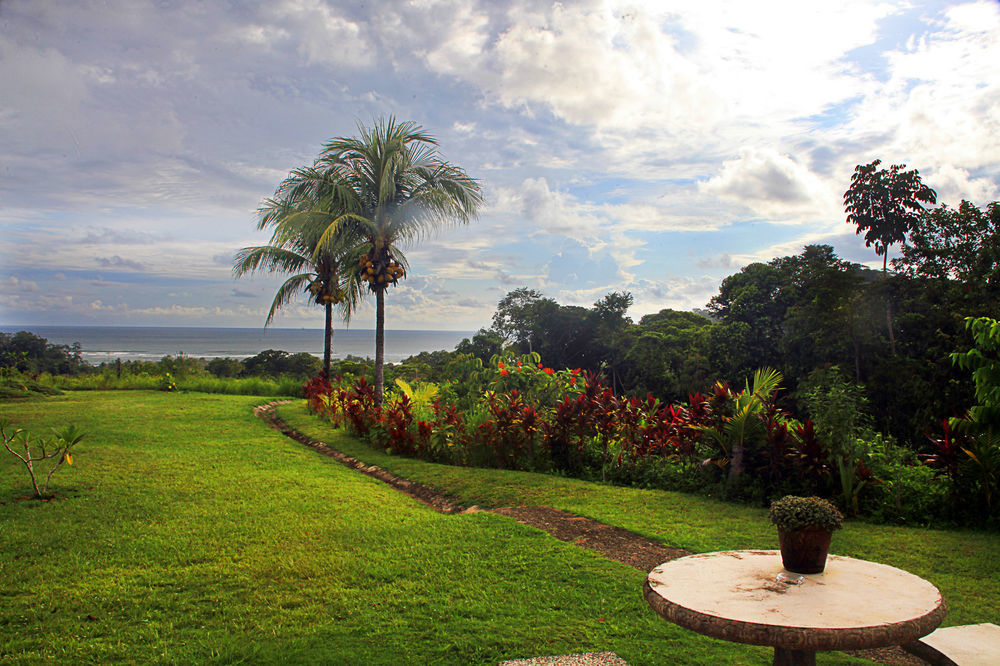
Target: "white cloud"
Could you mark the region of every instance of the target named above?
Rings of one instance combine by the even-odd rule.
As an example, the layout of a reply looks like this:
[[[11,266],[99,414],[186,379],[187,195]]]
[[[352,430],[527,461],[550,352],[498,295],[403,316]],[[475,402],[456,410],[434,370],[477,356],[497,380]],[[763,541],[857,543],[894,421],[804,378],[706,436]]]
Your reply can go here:
[[[264,13],[273,19],[287,23],[287,28],[268,28],[253,26],[249,34],[252,38],[270,41],[283,38],[290,33],[298,40],[297,50],[311,63],[323,63],[336,65],[365,66],[373,64],[376,57],[374,46],[359,23],[339,14],[333,6],[319,0],[283,0],[266,4]]]
[[[967,200],[982,205],[997,200],[1000,190],[996,182],[984,177],[977,178],[970,175],[968,170],[956,167],[951,164],[943,164],[927,174],[921,173],[922,181],[932,185],[937,194],[938,203],[945,203],[956,207],[961,200]]]
[[[941,22],[931,25],[937,30],[919,38],[911,38],[903,48],[886,53],[890,77],[886,83],[871,91],[858,106],[856,116],[847,131],[856,136],[885,136],[873,146],[887,163],[905,163],[924,172],[937,168],[943,169],[947,179],[954,181],[955,172],[948,173],[948,166],[969,171],[995,182],[1000,174],[997,157],[1000,153],[1000,81],[997,65],[1000,60],[1000,5],[993,2],[977,2],[949,8]],[[967,181],[956,188],[973,192],[984,188]]]
[[[807,168],[789,156],[780,154],[770,149],[743,149],[738,158],[724,161],[718,174],[698,186],[702,193],[740,204],[754,213],[771,221],[787,220],[799,224],[803,215],[820,217],[838,213],[831,208],[830,202],[838,202],[837,195]]]
[[[436,5],[438,10],[434,24],[441,31],[432,49],[423,55],[430,69],[443,73],[456,74],[469,67],[479,59],[486,48],[489,37],[489,17],[470,3],[459,1],[457,2],[443,2],[419,3],[417,9],[422,13],[426,12]],[[446,8],[447,13],[439,11]]]
[[[666,308],[678,310],[688,310],[703,307],[718,291],[718,281],[715,277],[691,275],[669,280],[640,280],[628,287],[634,301],[630,313],[634,320],[638,320],[644,314],[654,313]]]
[[[738,124],[779,125],[859,94],[859,84],[841,59],[854,48],[873,42],[878,19],[890,12],[889,6],[858,2],[819,6],[788,2],[761,5],[736,2],[706,2],[683,6],[591,1],[561,4],[519,3],[509,8],[505,22],[496,21],[497,38],[488,44],[485,39],[490,30],[460,11],[453,20],[452,28],[464,26],[476,37],[464,60],[429,60],[431,68],[481,86],[488,100],[535,115],[545,109],[572,124],[611,134],[661,128],[665,139]]]

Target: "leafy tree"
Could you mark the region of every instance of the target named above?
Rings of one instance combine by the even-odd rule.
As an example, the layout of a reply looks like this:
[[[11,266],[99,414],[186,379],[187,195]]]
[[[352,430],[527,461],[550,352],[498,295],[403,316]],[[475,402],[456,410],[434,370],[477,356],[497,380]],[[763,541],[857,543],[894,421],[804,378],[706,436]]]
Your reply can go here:
[[[620,344],[622,349],[621,378],[629,393],[642,397],[649,393],[666,400],[683,400],[691,393],[706,388],[714,378],[709,359],[709,331],[715,324],[705,317],[694,313],[665,309],[657,313],[642,317],[638,325],[632,326],[623,332]]]
[[[631,324],[631,320],[625,315],[633,303],[633,298],[630,292],[625,291],[621,292],[614,291],[609,293],[594,304],[594,313],[604,328],[615,330]]]
[[[332,352],[333,325],[332,320],[333,306],[339,306],[344,321],[348,322],[361,297],[360,283],[355,272],[345,269],[345,262],[351,265],[358,254],[357,247],[358,239],[349,227],[343,227],[331,234],[325,233],[331,217],[339,214],[338,203],[332,193],[339,185],[336,173],[311,167],[294,170],[279,186],[274,197],[267,199],[258,210],[258,229],[274,228],[269,245],[243,248],[235,256],[234,274],[238,277],[258,271],[293,274],[278,289],[264,325],[272,324],[278,310],[290,302],[299,291],[309,293],[309,300],[325,308],[323,373],[329,377]]]
[[[57,374],[75,374],[86,371],[89,367],[81,358],[79,342],[72,345],[60,345],[50,344],[47,339],[26,331],[20,331],[13,334],[0,333],[0,368],[11,368],[16,370],[35,374],[46,372]]]
[[[261,376],[278,377],[282,375],[289,375],[310,377],[314,375],[320,370],[320,360],[308,353],[302,352],[291,354],[285,351],[269,349],[261,352],[253,357],[247,358],[243,363],[243,376]]]
[[[1000,202],[993,202],[983,211],[967,201],[962,201],[956,210],[944,205],[924,213],[915,223],[901,249],[901,257],[893,260],[893,265],[912,278],[932,280],[946,289],[953,304],[963,303],[970,315],[997,315],[1000,290]]]
[[[866,232],[865,239],[866,247],[875,246],[876,254],[883,257],[883,275],[887,272],[888,247],[905,239],[907,234],[917,223],[924,212],[923,203],[936,203],[936,192],[922,183],[917,170],[905,171],[905,164],[891,166],[889,170],[879,169],[880,159],[869,164],[857,166],[851,180],[851,185],[844,195],[844,200],[847,222],[856,225],[858,234]],[[893,328],[891,303],[887,297],[886,317],[892,353],[896,355],[896,346]]]
[[[178,379],[182,379],[199,375],[204,374],[203,363],[200,359],[189,357],[182,352],[176,355],[168,355],[161,358],[157,365],[157,373],[169,374]]]
[[[533,332],[537,325],[537,316],[539,308],[545,303],[555,304],[555,300],[544,298],[540,292],[525,287],[521,287],[510,292],[498,303],[496,311],[493,316],[491,330],[507,344],[513,343],[526,347],[521,351],[532,352],[531,341]]]
[[[592,317],[592,311],[580,306],[563,306],[547,300],[540,303],[536,313],[536,327],[533,332],[531,348],[540,355],[547,365],[557,368],[586,368],[595,370],[600,366],[601,360],[595,352],[595,345],[598,335],[597,321]]]
[[[237,359],[227,357],[225,358],[215,358],[210,360],[206,365],[206,370],[213,375],[217,377],[237,377],[243,372],[243,363]]]
[[[376,298],[375,387],[376,406],[382,405],[384,375],[385,292],[405,276],[407,262],[399,247],[401,243],[415,241],[429,231],[451,223],[467,223],[475,216],[483,200],[479,183],[462,169],[442,159],[437,153],[437,140],[413,122],[398,122],[391,117],[368,127],[358,124],[359,137],[337,137],[326,143],[315,165],[336,184],[328,195],[339,211],[328,224],[321,245],[336,246],[336,238],[343,233],[361,236],[368,250],[358,263],[361,275]]]
[[[626,291],[615,291],[607,294],[595,303],[589,317],[596,322],[596,336],[592,343],[586,361],[577,365],[591,367],[603,364],[610,373],[613,390],[618,391],[622,389],[620,382],[624,362],[623,337],[632,324],[632,320],[627,316],[627,312],[634,302],[632,294]]]
[[[808,245],[797,255],[773,259],[770,263],[781,275],[783,301],[789,304],[782,325],[780,348],[783,356],[782,365],[786,376],[798,380],[820,365],[839,364],[848,365],[853,358],[857,381],[862,377],[862,349],[871,333],[865,324],[867,314],[865,293],[867,281],[866,268],[838,258],[830,245]]]
[[[888,247],[904,240],[924,212],[923,203],[936,203],[936,192],[922,183],[917,170],[904,171],[906,164],[893,165],[888,169],[877,169],[882,160],[876,160],[867,165],[858,165],[851,179],[851,185],[844,195],[844,203],[848,222],[857,226],[857,234],[865,233],[866,247],[875,246],[876,254],[883,257],[883,272],[886,272]]]
[[[737,371],[751,367],[763,365],[775,367],[782,364],[778,346],[782,337],[785,316],[789,303],[785,281],[780,270],[771,264],[754,263],[745,267],[738,273],[725,278],[721,283],[719,293],[707,304],[711,312],[727,325],[744,324],[739,327],[742,339],[741,359],[733,359]],[[738,376],[746,376],[746,372],[738,372]]]
[[[464,354],[469,354],[479,359],[484,362],[488,362],[490,358],[501,353],[503,349],[504,339],[498,334],[495,331],[481,328],[471,339],[467,338],[462,340],[456,347],[455,351]]]

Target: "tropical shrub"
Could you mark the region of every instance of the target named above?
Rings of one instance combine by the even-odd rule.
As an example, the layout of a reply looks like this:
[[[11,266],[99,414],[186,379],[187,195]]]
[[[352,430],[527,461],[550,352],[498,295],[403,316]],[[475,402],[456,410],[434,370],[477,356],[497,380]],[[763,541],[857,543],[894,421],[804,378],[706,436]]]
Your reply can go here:
[[[966,488],[973,500],[986,514],[989,521],[1000,521],[1000,321],[986,317],[973,318],[966,318],[966,327],[973,337],[974,345],[969,351],[952,353],[952,360],[961,370],[971,371],[975,387],[976,403],[964,418],[950,418],[950,427],[963,438],[955,442],[964,454],[953,468],[956,473],[955,486]]]
[[[952,491],[952,478],[929,464],[921,464],[919,456],[910,449],[896,444],[891,437],[876,435],[864,443],[867,454],[865,464],[871,475],[871,479],[859,501],[859,514],[881,522],[903,524],[925,524],[944,521],[952,521],[959,518],[951,499]]]

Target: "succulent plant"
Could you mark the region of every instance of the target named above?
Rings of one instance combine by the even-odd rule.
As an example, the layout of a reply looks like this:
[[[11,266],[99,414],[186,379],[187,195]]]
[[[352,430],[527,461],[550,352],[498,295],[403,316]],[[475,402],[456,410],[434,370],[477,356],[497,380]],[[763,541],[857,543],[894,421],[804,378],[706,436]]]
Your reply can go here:
[[[777,526],[779,530],[790,531],[808,529],[819,529],[833,531],[842,527],[843,521],[843,516],[836,506],[824,499],[817,497],[801,497],[789,495],[772,502],[768,515],[769,520]]]

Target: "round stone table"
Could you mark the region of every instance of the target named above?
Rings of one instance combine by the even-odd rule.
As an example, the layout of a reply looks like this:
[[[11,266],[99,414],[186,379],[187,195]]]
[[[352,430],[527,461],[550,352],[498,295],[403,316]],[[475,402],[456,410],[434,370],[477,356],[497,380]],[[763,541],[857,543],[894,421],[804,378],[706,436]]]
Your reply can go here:
[[[741,643],[775,646],[774,664],[815,664],[815,651],[862,649],[904,644],[930,633],[943,621],[947,608],[936,586],[912,574],[890,566],[851,558],[829,555],[824,573],[804,575],[784,571],[779,551],[726,551],[693,555],[666,562],[651,571],[644,586],[645,598],[654,610],[669,621],[708,636]],[[778,581],[778,574],[802,581],[797,584]]]

